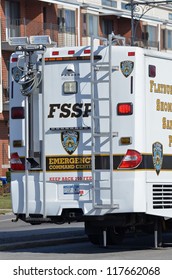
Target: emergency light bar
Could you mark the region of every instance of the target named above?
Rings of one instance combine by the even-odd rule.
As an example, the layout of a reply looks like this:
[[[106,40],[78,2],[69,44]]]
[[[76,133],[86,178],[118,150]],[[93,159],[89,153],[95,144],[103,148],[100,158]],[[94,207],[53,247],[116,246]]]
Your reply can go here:
[[[51,41],[50,36],[46,35],[40,35],[42,36],[38,36],[22,37],[10,37],[8,41],[9,43],[9,45],[14,46],[25,46],[30,44],[31,45],[45,45],[43,46],[51,44]]]
[[[30,40],[29,38],[30,44],[39,45],[47,45],[51,44],[51,40],[49,36],[47,35],[44,35],[40,36],[30,36]]]
[[[20,46],[18,45],[22,46],[27,45],[29,42],[28,37],[10,37],[8,41],[9,45],[14,46]]]

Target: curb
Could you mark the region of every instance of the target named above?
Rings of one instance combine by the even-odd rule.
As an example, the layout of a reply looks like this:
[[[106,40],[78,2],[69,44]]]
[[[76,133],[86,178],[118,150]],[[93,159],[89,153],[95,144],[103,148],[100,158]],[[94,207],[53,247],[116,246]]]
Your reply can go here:
[[[0,215],[13,214],[12,209],[0,209]]]

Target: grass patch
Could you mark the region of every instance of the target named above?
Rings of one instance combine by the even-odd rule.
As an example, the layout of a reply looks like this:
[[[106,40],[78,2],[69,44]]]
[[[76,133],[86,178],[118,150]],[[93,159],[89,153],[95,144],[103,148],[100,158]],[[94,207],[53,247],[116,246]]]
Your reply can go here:
[[[10,193],[8,193],[6,194],[0,195],[0,210],[3,209],[11,209],[12,205],[11,207],[11,197]]]

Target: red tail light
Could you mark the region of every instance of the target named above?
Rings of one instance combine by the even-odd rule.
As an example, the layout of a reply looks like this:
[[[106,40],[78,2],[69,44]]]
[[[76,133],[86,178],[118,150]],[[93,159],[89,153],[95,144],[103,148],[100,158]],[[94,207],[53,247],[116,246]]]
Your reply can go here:
[[[135,56],[135,52],[128,52],[128,56]]]
[[[75,54],[75,51],[74,50],[70,50],[69,49],[68,54],[71,55]]]
[[[52,55],[59,55],[59,51],[54,51],[53,50]]]
[[[25,170],[25,166],[22,162],[17,152],[16,153],[12,153],[11,156],[11,161],[10,159],[11,166],[11,170]]]
[[[24,119],[25,116],[24,107],[12,107],[11,110],[11,118],[14,119]]]
[[[90,49],[86,49],[85,51],[84,49],[84,54],[90,54],[91,52],[91,50]]]
[[[119,169],[133,169],[138,167],[142,161],[142,156],[138,151],[132,150],[128,150],[126,154],[123,158],[118,168]]]
[[[149,69],[148,67],[149,71],[149,77],[153,77],[152,78],[156,77],[156,66],[152,65],[149,65]]]
[[[18,58],[17,57],[13,57],[11,61],[12,62],[17,62],[18,60]]]
[[[131,103],[118,103],[117,108],[117,114],[120,115],[132,115],[133,113],[133,104]]]

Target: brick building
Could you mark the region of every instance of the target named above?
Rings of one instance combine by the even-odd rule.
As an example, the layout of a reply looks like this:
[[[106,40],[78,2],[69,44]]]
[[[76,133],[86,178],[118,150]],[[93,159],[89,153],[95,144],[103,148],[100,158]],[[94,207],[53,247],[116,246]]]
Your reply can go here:
[[[8,41],[9,37],[27,36],[34,35],[50,35],[51,39],[56,42],[58,46],[64,46],[85,45],[89,44],[91,35],[106,36],[113,31],[116,34],[126,37],[127,44],[131,43],[131,6],[125,6],[131,1],[115,0],[58,0],[1,0],[0,8],[1,30],[0,57],[0,177],[5,176],[6,171],[9,167],[9,161],[10,153],[8,145],[8,129],[9,107],[9,88],[8,79],[9,59],[13,49],[9,46]],[[167,4],[165,5],[156,5],[149,7],[137,6],[137,14],[134,10],[134,42],[138,45],[144,47],[158,49],[162,51],[172,51],[172,5]]]

